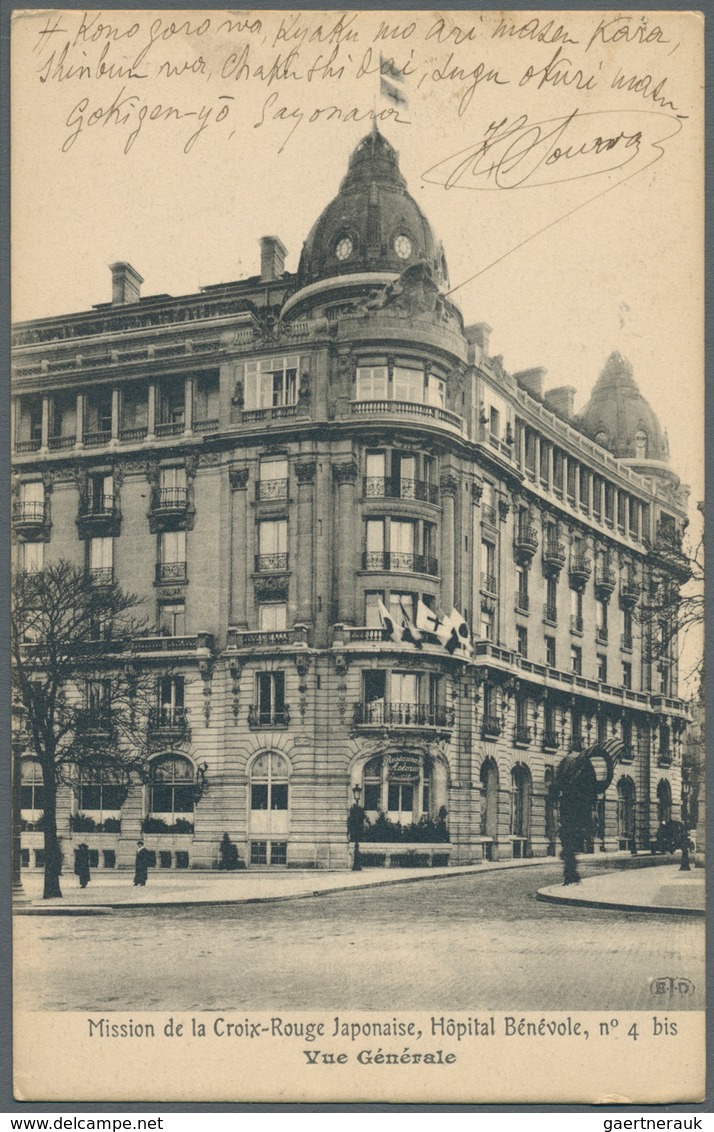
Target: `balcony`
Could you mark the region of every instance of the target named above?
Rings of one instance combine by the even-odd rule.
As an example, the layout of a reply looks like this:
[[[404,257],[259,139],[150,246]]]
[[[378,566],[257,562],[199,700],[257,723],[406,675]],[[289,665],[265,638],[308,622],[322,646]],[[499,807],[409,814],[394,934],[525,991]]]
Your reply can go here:
[[[622,747],[619,757],[619,761],[621,764],[628,765],[633,763],[635,758],[635,748],[630,743]]]
[[[89,567],[88,574],[93,584],[99,586],[111,586],[114,581],[113,567]]]
[[[557,607],[553,605],[550,605],[546,602],[543,607],[543,619],[545,623],[553,626],[557,625]]]
[[[616,576],[614,571],[609,568],[597,568],[595,576],[595,588],[598,599],[603,600],[608,600],[614,590],[616,582]]]
[[[432,576],[438,576],[438,563],[436,559],[425,555],[401,552],[368,551],[363,553],[362,562],[362,570],[370,571],[420,573]]]
[[[571,739],[570,746],[572,752],[581,752],[584,750],[585,746],[583,737],[575,735]]]
[[[570,581],[574,588],[579,589],[585,586],[591,575],[592,571],[592,566],[591,559],[584,555],[578,555],[572,558],[570,566]]]
[[[13,525],[16,531],[29,535],[40,533],[44,528],[46,521],[46,506],[44,502],[33,501],[29,502],[17,502],[13,504],[12,513]]]
[[[192,426],[193,433],[204,434],[218,431],[219,427],[219,418],[205,418],[207,419],[194,420]]]
[[[497,580],[495,575],[486,572],[482,572],[481,577],[481,590],[492,595],[497,595]]]
[[[152,494],[152,510],[156,515],[167,516],[184,516],[188,507],[188,491],[186,487],[162,487],[154,490]]]
[[[490,505],[483,504],[481,507],[481,515],[482,521],[489,523],[492,526],[497,526],[497,513],[496,508]]]
[[[620,599],[621,605],[625,608],[633,608],[639,599],[641,591],[640,585],[633,581],[630,580],[622,582],[620,592]]]
[[[85,708],[78,711],[75,718],[75,728],[77,736],[87,740],[107,740],[111,738],[113,731],[113,726],[111,713],[108,707],[98,708]]]
[[[71,435],[65,436],[59,435],[49,437],[48,443],[49,449],[54,451],[59,450],[66,450],[74,447],[76,442],[76,435]]]
[[[81,535],[88,537],[95,535],[117,535],[119,531],[119,514],[115,504],[114,496],[110,494],[102,494],[95,496],[91,496],[81,507],[77,520],[77,524]]]
[[[180,562],[161,562],[156,564],[156,583],[187,583],[187,564],[184,560]]]
[[[148,732],[150,737],[166,739],[170,738],[179,739],[186,737],[188,730],[188,711],[183,707],[173,707],[166,704],[159,707],[150,708],[148,715]]]
[[[463,422],[461,417],[440,407],[418,402],[406,402],[390,400],[351,401],[352,413],[374,415],[389,414],[419,416],[431,419],[451,426],[461,432],[463,427]]]
[[[212,652],[214,648],[214,636],[209,633],[199,633],[195,635],[185,635],[171,636],[165,635],[141,637],[136,639],[133,645],[135,652],[143,654],[151,654],[174,653],[184,654],[197,651],[201,649],[206,649]]]
[[[119,436],[120,441],[125,442],[138,442],[143,440],[147,437],[148,431],[147,426],[138,426],[136,427],[128,427],[120,429]]]
[[[658,755],[657,762],[658,767],[666,768],[671,766],[673,761],[673,754],[671,749],[667,749],[663,750],[660,750]]]
[[[287,500],[288,496],[288,478],[283,479],[261,480],[256,483],[256,501],[282,500]]]
[[[248,410],[243,410],[242,415],[242,422],[249,423],[270,420],[290,418],[298,416],[301,407],[296,403],[293,404]]]
[[[157,438],[162,438],[179,436],[183,434],[185,430],[185,426],[182,419],[177,421],[164,422],[155,424],[155,434]]]
[[[564,544],[547,540],[544,545],[542,553],[543,565],[548,572],[556,573],[560,572],[565,564],[567,555]]]
[[[482,728],[482,734],[484,738],[496,738],[500,736],[502,729],[502,725],[499,717],[494,714],[487,714],[484,718]]]
[[[514,730],[514,743],[521,746],[525,746],[530,744],[532,737],[531,729],[529,726],[515,725]]]
[[[522,562],[528,562],[532,559],[538,547],[539,543],[537,528],[533,525],[525,525],[519,526],[514,537],[514,551],[518,560]]]
[[[579,635],[583,635],[583,620],[582,616],[574,615],[570,615],[570,626],[571,632]]]
[[[437,505],[439,501],[439,491],[438,486],[427,481],[406,478],[396,479],[384,477],[363,477],[363,494],[365,498],[389,498],[410,499]]]
[[[376,701],[371,703],[356,703],[354,710],[354,724],[358,727],[381,727],[452,729],[454,723],[454,707],[438,706],[410,703]]]
[[[554,731],[544,731],[543,736],[543,746],[544,750],[557,750],[560,744],[560,741],[558,733]]]
[[[265,727],[278,728],[286,728],[290,722],[290,712],[289,708],[286,704],[281,708],[262,708],[257,705],[250,705],[248,712],[248,724],[251,729],[257,729]]]
[[[111,429],[105,430],[86,432],[83,435],[83,442],[86,447],[95,447],[107,445],[111,441],[112,437]]]
[[[16,454],[24,454],[36,452],[41,448],[41,437],[38,436],[27,439],[16,440],[14,447]]]
[[[284,572],[288,570],[289,561],[289,557],[288,553],[282,552],[275,552],[273,553],[256,555],[254,562],[255,572],[258,573]]]

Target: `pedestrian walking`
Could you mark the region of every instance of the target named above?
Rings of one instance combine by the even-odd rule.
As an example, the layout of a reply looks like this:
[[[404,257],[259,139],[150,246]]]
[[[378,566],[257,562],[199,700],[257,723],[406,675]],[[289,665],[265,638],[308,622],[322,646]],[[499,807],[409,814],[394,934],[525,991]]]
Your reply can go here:
[[[137,842],[137,851],[135,861],[135,867],[134,886],[145,886],[147,880],[149,864],[149,851],[144,847],[144,843],[141,840]]]
[[[86,843],[81,843],[75,851],[75,858],[74,871],[79,880],[80,888],[85,889],[91,878],[90,871],[89,850]]]

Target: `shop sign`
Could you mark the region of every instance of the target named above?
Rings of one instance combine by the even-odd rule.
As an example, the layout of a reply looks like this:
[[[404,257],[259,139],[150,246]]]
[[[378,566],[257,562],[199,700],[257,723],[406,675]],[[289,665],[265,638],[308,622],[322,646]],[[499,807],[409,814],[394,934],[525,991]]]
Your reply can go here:
[[[412,783],[419,778],[421,767],[421,758],[418,754],[398,753],[388,755],[388,772],[389,780]]]

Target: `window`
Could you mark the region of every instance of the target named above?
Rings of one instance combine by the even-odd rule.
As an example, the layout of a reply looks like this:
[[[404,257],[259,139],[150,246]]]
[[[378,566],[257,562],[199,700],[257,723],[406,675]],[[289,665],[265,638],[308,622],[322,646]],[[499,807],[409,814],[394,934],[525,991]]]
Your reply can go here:
[[[570,596],[571,622],[571,631],[583,634],[583,598],[582,591],[570,589]]]
[[[582,729],[583,721],[580,711],[573,709],[571,713],[571,732],[574,750],[578,750],[582,749],[583,741]]]
[[[492,437],[500,440],[501,432],[500,412],[495,407],[491,406],[489,416],[489,430]]]
[[[555,668],[556,666],[556,639],[552,636],[545,636],[545,661],[548,666]]]
[[[547,578],[546,586],[545,619],[555,624],[557,621],[557,580],[554,578]]]
[[[92,775],[88,770],[82,770],[80,779],[78,795],[78,809],[83,813],[90,813],[93,818],[101,824],[105,818],[118,821],[126,792],[125,788],[121,784],[111,781],[110,777],[99,775]]]
[[[160,481],[158,502],[160,507],[176,507],[184,505],[187,500],[187,487],[185,466],[178,465],[160,468]]]
[[[288,560],[287,546],[288,532],[288,524],[286,519],[279,519],[258,522],[258,556],[256,564],[257,570],[278,570],[287,568]]]
[[[93,578],[100,581],[111,581],[113,574],[113,539],[110,537],[90,538],[88,546],[89,570]]]
[[[633,611],[626,607],[623,611],[623,629],[622,644],[624,648],[632,649],[633,645]]]
[[[297,377],[299,366],[299,359],[296,355],[280,358],[276,358],[247,362],[245,368],[245,410],[257,410],[297,404]]]
[[[622,678],[623,680],[623,687],[626,689],[632,689],[632,664],[629,662],[623,662],[622,668],[623,672]]]
[[[44,788],[41,764],[36,759],[23,759],[21,763],[20,782],[20,794],[21,810],[28,811],[41,812],[44,807]]]
[[[88,478],[88,490],[87,503],[89,514],[99,514],[112,511],[114,504],[114,498],[113,475],[93,474]]]
[[[365,766],[363,773],[363,805],[373,821],[379,812],[386,812],[391,821],[406,824],[416,821],[422,815],[428,816],[431,811],[433,795],[433,762],[428,756],[416,756],[406,755],[401,759],[398,751],[393,758],[389,756],[372,758]]]
[[[577,465],[571,460],[569,459],[567,471],[567,495],[570,502],[575,503],[576,470]]]
[[[549,454],[551,447],[548,442],[541,438],[540,453],[540,477],[541,483],[546,487],[548,483],[548,476]]]
[[[531,781],[530,771],[522,764],[516,764],[511,773],[511,833],[514,837],[527,839],[530,831]],[[514,856],[520,856],[514,845]]]
[[[193,767],[189,760],[179,756],[170,755],[156,759],[150,766],[150,811],[152,815],[160,815],[168,824],[172,824],[179,818],[193,813],[195,801],[194,774]]]
[[[589,498],[589,479],[590,475],[583,466],[581,467],[579,483],[579,501],[582,510],[587,510]]]
[[[494,633],[494,616],[493,611],[482,606],[480,617],[480,634],[482,639],[488,641],[492,641]]]
[[[377,364],[373,365],[362,365],[358,367],[356,377],[356,400],[382,400],[387,399],[388,371],[386,364]]]
[[[274,811],[288,811],[288,767],[284,758],[274,753],[267,753],[260,756],[253,764],[251,772],[251,810]]]
[[[578,675],[582,675],[582,648],[575,646],[571,646],[571,673]]]
[[[393,396],[396,401],[423,403],[425,399],[425,380],[423,368],[411,368],[395,365],[393,372]]]
[[[157,683],[157,708],[150,720],[156,726],[170,728],[180,727],[186,722],[186,715],[184,707],[184,678],[180,676],[168,677],[160,677]]]
[[[21,568],[28,572],[38,572],[43,569],[44,561],[44,543],[40,542],[29,542],[21,544]]]
[[[481,565],[482,571],[481,584],[481,588],[490,593],[496,593],[497,582],[495,574],[496,570],[495,560],[495,546],[488,541],[482,541],[481,546]]]
[[[607,717],[603,714],[597,715],[597,741],[599,744],[603,744],[607,741],[608,725]]]
[[[286,457],[262,460],[260,464],[258,488],[258,496],[259,500],[272,499],[286,499],[288,492],[288,462]]]
[[[607,641],[608,637],[608,622],[607,611],[608,607],[605,601],[596,600],[596,638],[601,641]]]
[[[559,449],[554,449],[553,470],[553,483],[554,489],[557,494],[562,496],[563,488],[563,469],[564,467],[563,454]]]
[[[20,500],[13,510],[13,517],[25,522],[31,521],[43,523],[45,515],[45,495],[43,482],[39,480],[21,484],[20,491]]]
[[[524,658],[527,658],[528,650],[528,633],[526,628],[522,626],[518,626],[516,630],[517,650],[518,655]]]
[[[404,613],[413,624],[415,622],[416,610],[417,594],[410,592],[396,592],[392,591],[389,595],[389,602],[388,606],[389,612],[397,625],[401,625]]]
[[[262,726],[287,723],[289,719],[285,703],[285,673],[281,671],[258,673],[256,678],[258,703],[257,708],[257,722]]]
[[[602,682],[607,682],[607,656],[603,654],[597,654],[597,679]]]
[[[87,681],[85,694],[87,710],[91,718],[98,721],[109,716],[111,701],[111,681],[107,679]]]
[[[181,636],[185,634],[185,602],[159,603],[159,627],[161,634],[170,637]]]
[[[516,699],[515,711],[516,719],[515,742],[526,743],[530,742],[531,736],[530,728],[528,724],[528,698],[521,696]]]
[[[670,668],[666,665],[660,665],[658,668],[658,686],[659,694],[670,695]]]
[[[158,391],[158,414],[157,425],[167,425],[182,426],[185,419],[185,389],[183,380],[178,377],[165,379],[160,385]],[[170,430],[173,435],[174,430]]]
[[[287,627],[287,605],[283,603],[271,602],[258,605],[259,621],[259,629],[262,631],[271,631],[276,632],[285,631]]]
[[[158,538],[159,556],[158,577],[159,581],[186,581],[186,531],[166,531],[159,534]]]
[[[519,611],[524,612],[528,612],[529,607],[528,586],[528,570],[522,566],[518,566],[516,570],[517,578],[516,606]]]
[[[365,626],[372,628],[382,628],[382,623],[379,611],[378,604],[380,601],[384,602],[384,591],[369,591],[365,593],[365,618],[364,622]]]

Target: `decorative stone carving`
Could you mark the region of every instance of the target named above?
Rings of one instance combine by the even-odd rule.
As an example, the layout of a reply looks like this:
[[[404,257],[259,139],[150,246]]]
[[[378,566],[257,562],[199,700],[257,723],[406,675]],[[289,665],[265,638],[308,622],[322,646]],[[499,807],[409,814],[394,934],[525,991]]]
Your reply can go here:
[[[445,472],[441,474],[440,483],[441,491],[446,494],[455,495],[458,489],[458,481],[452,472]]]
[[[246,467],[229,467],[229,477],[230,485],[233,490],[246,489],[249,476],[249,469]]]
[[[484,486],[483,481],[477,480],[472,483],[471,488],[472,499],[474,503],[480,503],[483,494]]]
[[[298,464],[295,467],[296,476],[299,484],[312,484],[314,480],[316,465],[315,461]]]
[[[334,478],[338,485],[355,482],[357,475],[357,465],[355,461],[351,460],[338,464],[334,464],[332,469]]]
[[[375,291],[365,305],[367,311],[389,310],[390,313],[397,313],[406,317],[413,317],[423,314],[432,314],[437,320],[447,319],[446,306],[435,279],[433,270],[428,263],[421,261],[407,267],[397,280],[388,284],[379,291]]]
[[[510,502],[502,497],[498,502],[499,516],[502,521],[505,521],[510,511]]]

